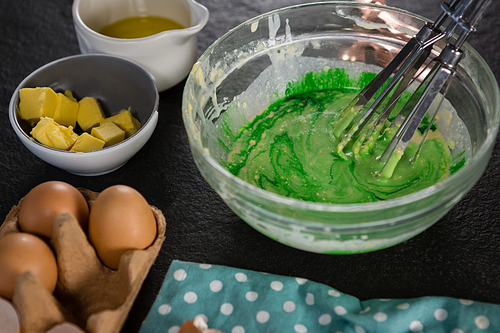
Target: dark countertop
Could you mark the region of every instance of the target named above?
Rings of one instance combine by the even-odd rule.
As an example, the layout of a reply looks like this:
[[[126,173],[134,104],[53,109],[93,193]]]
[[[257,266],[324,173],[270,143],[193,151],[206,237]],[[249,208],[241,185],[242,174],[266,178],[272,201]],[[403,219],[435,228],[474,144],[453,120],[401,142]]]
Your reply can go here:
[[[265,237],[246,224],[231,211],[200,175],[193,161],[181,117],[181,98],[184,82],[160,94],[159,123],[152,137],[142,150],[120,169],[108,175],[93,177],[75,176],[43,162],[30,153],[17,138],[9,123],[8,108],[11,95],[22,79],[39,67],[53,60],[79,52],[72,22],[70,0],[36,0],[8,1],[0,1],[0,216],[5,217],[11,208],[34,186],[47,180],[59,180],[96,191],[118,183],[130,185],[140,191],[151,204],[161,209],[167,220],[166,239],[159,256],[146,279],[122,332],[136,332],[150,308],[172,259],[218,264],[304,278],[323,283],[364,300],[372,298],[409,298],[431,295],[456,297],[500,304],[500,144],[496,146],[487,170],[474,188],[451,211],[432,227],[412,239],[391,248],[371,253],[345,256],[313,254],[287,247]],[[220,36],[243,21],[273,9],[304,2],[297,0],[200,0],[210,11],[209,23],[199,35],[199,50],[200,54]],[[498,80],[500,76],[500,61],[497,53],[500,48],[500,2],[494,0],[488,9],[476,35],[470,38],[470,42],[486,60]],[[400,7],[433,19],[438,16],[440,0],[387,0],[388,4]]]

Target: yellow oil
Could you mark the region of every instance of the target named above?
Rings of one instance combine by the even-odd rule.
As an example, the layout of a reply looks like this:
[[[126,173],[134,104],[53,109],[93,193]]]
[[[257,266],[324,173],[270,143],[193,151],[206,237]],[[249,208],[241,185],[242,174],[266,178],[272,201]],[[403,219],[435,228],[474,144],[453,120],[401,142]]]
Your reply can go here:
[[[173,20],[157,16],[139,16],[135,17],[131,17],[120,20],[105,26],[97,32],[110,37],[131,39],[132,38],[141,38],[153,35],[167,30],[184,29],[185,27]]]

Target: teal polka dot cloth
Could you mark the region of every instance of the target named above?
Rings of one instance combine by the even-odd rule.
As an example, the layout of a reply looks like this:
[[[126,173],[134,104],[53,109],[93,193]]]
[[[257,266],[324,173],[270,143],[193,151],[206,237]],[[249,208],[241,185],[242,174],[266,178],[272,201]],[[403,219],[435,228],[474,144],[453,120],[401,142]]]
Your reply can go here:
[[[412,299],[378,299],[363,301],[327,286],[304,279],[269,274],[221,266],[173,261],[170,267],[158,296],[140,329],[140,333],[177,333],[183,322],[201,315],[210,327],[229,333],[253,333],[257,332],[282,333],[326,332],[331,333],[399,333],[426,332],[441,333],[500,332],[500,305],[443,297],[428,297]]]

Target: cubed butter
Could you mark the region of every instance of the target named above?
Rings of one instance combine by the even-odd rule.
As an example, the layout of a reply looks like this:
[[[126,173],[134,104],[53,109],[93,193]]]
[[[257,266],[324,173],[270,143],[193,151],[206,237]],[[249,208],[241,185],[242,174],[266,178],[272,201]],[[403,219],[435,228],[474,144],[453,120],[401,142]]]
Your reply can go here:
[[[105,143],[104,148],[115,144],[125,139],[125,132],[119,127],[112,122],[108,122],[100,126],[92,128],[91,135],[104,141]]]
[[[77,117],[77,122],[83,131],[90,132],[92,128],[101,124],[102,119],[104,119],[104,115],[100,105],[96,99],[92,97],[83,97],[79,102],[79,109]]]
[[[105,143],[104,141],[87,133],[88,132],[84,132],[78,138],[74,144],[71,148],[70,151],[78,151],[80,152],[96,150],[101,149],[104,147]]]
[[[67,127],[57,124],[52,118],[46,117],[41,117],[40,120],[30,133],[34,139],[47,146],[50,147],[63,150],[68,150],[75,143],[78,138],[78,136],[73,130],[72,126]]]
[[[79,104],[75,99],[69,98],[65,95],[61,93],[57,93],[57,100],[53,116],[52,118],[61,125],[67,126],[71,126],[74,128],[76,125],[77,117],[79,109]]]
[[[125,137],[128,138],[140,129],[141,125],[137,119],[133,117],[129,110],[122,109],[118,114],[102,119],[102,123],[112,122],[123,130],[125,131]]]
[[[66,90],[65,92],[64,90],[64,95],[74,101],[78,101],[77,100],[73,95],[72,91],[68,90]]]
[[[32,126],[38,122],[41,117],[52,117],[54,112],[57,100],[57,95],[50,87],[38,87],[36,88],[24,88],[20,89],[19,94],[20,101],[19,104],[19,114],[20,118],[29,122]]]

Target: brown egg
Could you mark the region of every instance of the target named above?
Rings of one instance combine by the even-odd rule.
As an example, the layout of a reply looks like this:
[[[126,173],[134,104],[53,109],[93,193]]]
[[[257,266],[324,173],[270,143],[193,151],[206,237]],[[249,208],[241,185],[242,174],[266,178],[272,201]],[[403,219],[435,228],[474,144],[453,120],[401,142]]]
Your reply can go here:
[[[113,269],[117,269],[122,254],[130,250],[141,250],[146,248],[152,244],[156,238],[157,228],[156,221],[150,206],[146,200],[137,190],[125,185],[116,185],[107,188],[98,195],[91,208],[89,218],[89,225],[88,229],[90,242],[94,246],[101,261],[107,266]]]
[[[55,257],[49,246],[40,238],[32,234],[22,233],[11,233],[4,236],[0,239],[0,296],[10,299],[12,299],[15,283],[17,276],[27,271],[31,271],[50,292],[54,291],[57,280],[57,265]]]
[[[87,230],[89,211],[87,202],[81,193],[73,186],[64,182],[58,181],[49,181],[38,185],[28,192],[21,202],[19,214],[19,223],[21,230],[27,232],[35,234],[45,238],[50,238],[54,218],[58,215],[65,212],[69,212],[77,219],[84,230]]]
[[[189,321],[185,321],[180,328],[179,332],[177,333],[199,333],[203,332],[194,325],[194,320],[187,320]]]

